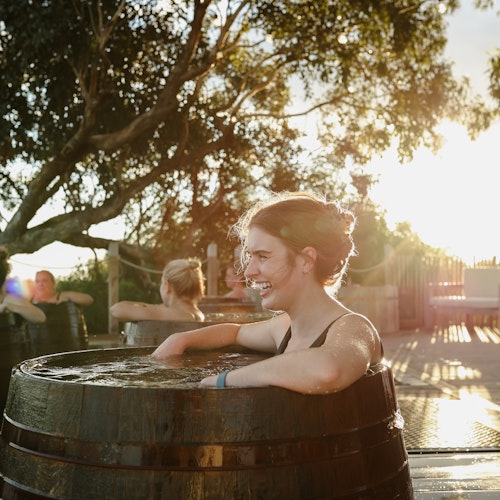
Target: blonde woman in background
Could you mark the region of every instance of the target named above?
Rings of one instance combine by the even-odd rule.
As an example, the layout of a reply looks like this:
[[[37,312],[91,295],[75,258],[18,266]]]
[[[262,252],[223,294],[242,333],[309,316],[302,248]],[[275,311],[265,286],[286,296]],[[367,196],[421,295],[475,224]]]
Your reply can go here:
[[[204,315],[197,305],[204,294],[204,279],[200,261],[195,259],[176,259],[168,263],[164,268],[159,291],[162,299],[162,304],[152,304],[130,301],[122,301],[115,304],[110,308],[111,315],[120,321],[158,320],[163,321],[204,321]]]
[[[46,317],[43,311],[39,308],[33,305],[24,297],[8,293],[5,287],[5,284],[7,276],[10,271],[10,266],[8,260],[9,255],[7,249],[4,247],[0,247],[0,313],[8,311],[18,314],[26,320],[33,323],[41,323],[46,321]]]

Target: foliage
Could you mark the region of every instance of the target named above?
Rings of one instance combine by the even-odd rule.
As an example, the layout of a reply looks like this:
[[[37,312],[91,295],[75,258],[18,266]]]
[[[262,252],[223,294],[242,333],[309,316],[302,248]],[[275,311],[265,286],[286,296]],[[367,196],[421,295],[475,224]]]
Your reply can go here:
[[[104,333],[108,331],[108,304],[107,281],[107,266],[103,263],[96,260],[87,262],[87,265],[80,265],[68,276],[57,281],[57,291],[71,290],[89,294],[94,298],[94,303],[90,306],[82,308],[89,334]]]
[[[359,284],[368,286],[386,284],[386,261],[393,256],[411,256],[421,260],[430,257],[444,257],[444,251],[430,246],[421,241],[420,237],[412,231],[411,225],[406,222],[398,223],[393,230],[389,229],[385,217],[385,212],[375,205],[367,196],[367,185],[377,182],[365,174],[352,174],[352,181],[358,192],[352,198],[350,208],[355,214],[357,219],[353,237],[357,253],[351,258],[345,282],[352,284]]]
[[[490,53],[488,73],[489,81],[489,91],[492,98],[496,101],[497,105],[495,116],[497,117],[500,113],[500,46]],[[496,9],[496,15],[500,17],[500,2],[497,0],[475,0],[474,3],[475,7],[484,10]]]
[[[108,316],[109,311],[108,304],[108,270],[107,261],[100,261],[96,259],[84,265],[80,265],[68,276],[57,281],[57,291],[69,290],[82,292],[91,295],[94,299],[93,305],[82,308],[89,334],[105,333],[109,331]],[[161,303],[161,298],[158,291],[159,278],[152,287],[137,279],[137,274],[128,275],[126,271],[126,266],[122,266],[119,284],[119,294],[120,300],[130,300],[154,303]]]
[[[438,148],[439,138],[433,130],[443,117],[467,120],[476,131],[488,125],[490,116],[464,83],[453,81],[450,62],[443,60],[446,21],[441,6],[454,10],[456,1],[329,0],[279,1],[272,0],[119,0],[20,0],[0,3],[0,164],[0,196],[3,206],[0,240],[13,253],[32,252],[54,241],[94,248],[107,248],[110,238],[92,237],[93,226],[123,214],[129,232],[120,249],[130,259],[164,261],[166,257],[202,255],[209,242],[216,241],[227,260],[233,248],[226,238],[228,229],[247,204],[273,190],[314,188],[339,197],[343,191],[342,171],[350,165],[361,165],[396,141],[401,158],[409,158],[420,144]],[[314,111],[324,114],[320,131],[321,149],[307,157],[296,118]]]

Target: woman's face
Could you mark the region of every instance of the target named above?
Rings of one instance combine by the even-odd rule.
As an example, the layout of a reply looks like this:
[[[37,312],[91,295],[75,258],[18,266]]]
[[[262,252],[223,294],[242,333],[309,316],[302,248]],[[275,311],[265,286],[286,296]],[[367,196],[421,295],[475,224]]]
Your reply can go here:
[[[250,256],[250,260],[245,271],[245,276],[253,281],[253,287],[258,290],[262,299],[262,305],[267,309],[276,311],[280,310],[287,311],[297,297],[297,291],[302,285],[302,273],[298,263],[298,256],[292,254],[281,240],[256,227],[249,229],[247,246]]]
[[[49,297],[55,294],[55,284],[50,275],[45,272],[41,271],[36,273],[35,278],[35,289],[37,293],[41,296],[45,296]]]

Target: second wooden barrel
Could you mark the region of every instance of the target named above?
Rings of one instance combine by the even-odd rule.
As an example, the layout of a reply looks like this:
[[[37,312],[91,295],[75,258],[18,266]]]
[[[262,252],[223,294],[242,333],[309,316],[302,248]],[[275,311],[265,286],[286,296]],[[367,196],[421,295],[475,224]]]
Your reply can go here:
[[[46,322],[42,323],[27,323],[27,327],[30,343],[32,357],[62,352],[85,349],[88,347],[88,334],[85,319],[79,306],[70,301],[66,301],[57,304],[53,303],[37,303],[36,305],[43,310],[46,315]]]
[[[144,321],[130,322],[125,323],[122,334],[125,338],[125,344],[128,346],[135,346],[139,347],[150,346],[157,346],[170,335],[177,332],[182,332],[196,329],[213,324],[212,322],[190,321],[170,321],[142,320]]]
[[[125,323],[123,332],[124,342],[127,346],[136,347],[157,346],[173,333],[199,329],[199,328],[225,322],[246,323],[264,320],[270,318],[272,313],[261,311],[263,312],[243,313],[208,313],[205,321],[170,321],[146,320]]]
[[[0,314],[0,416],[3,411],[6,402],[12,369],[18,363],[31,357],[31,353],[26,330],[26,325],[24,319],[17,314],[8,311]]]
[[[205,388],[198,385],[198,379],[221,368],[227,358],[236,366],[234,352],[218,359],[213,352],[204,364],[196,364],[189,355],[189,383],[172,385],[156,372],[167,368],[148,356],[152,349],[128,348],[76,352],[44,357],[23,363],[14,371],[1,433],[0,466],[2,477],[0,492],[5,500],[34,495],[38,498],[79,499],[270,499],[413,499],[408,461],[391,373],[387,366],[379,365],[347,389],[330,395],[304,395],[275,387],[255,388]],[[123,366],[129,379],[105,380],[113,366]],[[156,374],[151,383],[145,382],[148,362]],[[127,358],[136,360],[127,368]]]

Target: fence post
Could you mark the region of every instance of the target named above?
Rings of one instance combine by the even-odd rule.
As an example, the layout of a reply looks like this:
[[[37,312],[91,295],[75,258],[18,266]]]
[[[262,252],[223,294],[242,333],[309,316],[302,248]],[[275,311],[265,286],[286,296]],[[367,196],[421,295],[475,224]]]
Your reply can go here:
[[[388,244],[384,244],[384,266],[385,284],[395,284],[394,275],[393,258],[392,260],[393,254],[393,247]]]
[[[218,291],[217,288],[218,275],[217,262],[217,243],[209,243],[207,250],[207,296],[217,296]]]
[[[109,311],[112,305],[119,301],[119,242],[110,242],[108,249],[108,258],[109,256],[108,264],[108,314],[109,334],[119,334],[119,322],[116,318],[112,317]]]

